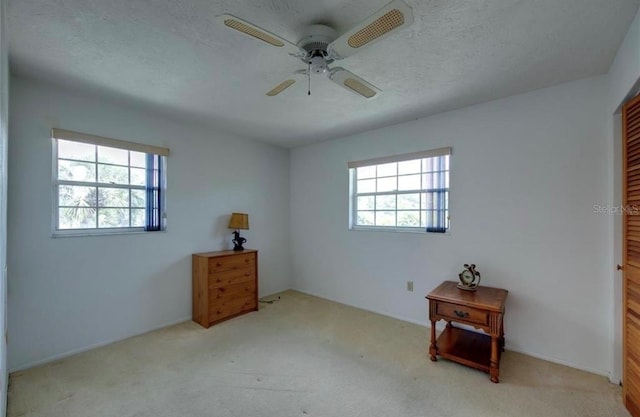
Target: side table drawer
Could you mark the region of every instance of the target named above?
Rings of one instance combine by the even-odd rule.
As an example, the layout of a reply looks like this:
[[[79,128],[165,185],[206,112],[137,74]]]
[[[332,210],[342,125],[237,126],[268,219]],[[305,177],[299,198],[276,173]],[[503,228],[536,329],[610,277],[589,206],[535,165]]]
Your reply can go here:
[[[438,302],[436,310],[437,314],[445,318],[449,318],[454,321],[474,323],[484,325],[488,325],[488,312],[469,307],[443,302]]]

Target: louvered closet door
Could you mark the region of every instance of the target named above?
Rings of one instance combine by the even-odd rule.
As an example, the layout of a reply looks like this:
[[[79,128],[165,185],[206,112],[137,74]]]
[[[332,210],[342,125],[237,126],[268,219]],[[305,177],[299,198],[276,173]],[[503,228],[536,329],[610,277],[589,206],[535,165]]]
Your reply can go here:
[[[627,408],[634,417],[640,417],[640,97],[636,97],[623,107],[623,200],[624,208],[623,225],[624,277],[623,350],[624,365],[623,386],[624,401]]]

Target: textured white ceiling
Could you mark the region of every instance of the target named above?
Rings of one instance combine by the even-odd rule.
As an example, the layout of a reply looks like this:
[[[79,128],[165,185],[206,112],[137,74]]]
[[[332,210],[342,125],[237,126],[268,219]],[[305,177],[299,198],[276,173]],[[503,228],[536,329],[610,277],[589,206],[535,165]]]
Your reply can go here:
[[[382,89],[380,97],[370,102],[350,93],[321,76],[312,76],[312,96],[307,96],[303,79],[274,99],[264,93],[305,65],[291,57],[280,55],[278,49],[221,26],[213,17],[226,12],[241,17],[296,43],[310,23],[330,24],[341,34],[388,2],[383,0],[9,0],[10,57],[14,73],[87,89],[145,104],[192,119],[201,119],[223,130],[286,147],[320,141],[606,72],[637,10],[640,0],[406,0],[414,12],[415,24],[338,63]]]

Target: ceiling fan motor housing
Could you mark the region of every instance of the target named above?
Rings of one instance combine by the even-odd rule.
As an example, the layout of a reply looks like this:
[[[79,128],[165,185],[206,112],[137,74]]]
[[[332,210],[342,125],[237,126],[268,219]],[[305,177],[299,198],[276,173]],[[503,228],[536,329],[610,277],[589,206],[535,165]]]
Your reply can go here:
[[[303,60],[310,65],[311,72],[316,73],[323,73],[327,71],[328,65],[335,59],[327,59],[328,55],[327,49],[329,44],[335,40],[337,36],[336,31],[332,28],[328,26],[319,24],[315,24],[310,26],[307,31],[308,35],[302,38],[296,45],[307,51],[308,55]]]

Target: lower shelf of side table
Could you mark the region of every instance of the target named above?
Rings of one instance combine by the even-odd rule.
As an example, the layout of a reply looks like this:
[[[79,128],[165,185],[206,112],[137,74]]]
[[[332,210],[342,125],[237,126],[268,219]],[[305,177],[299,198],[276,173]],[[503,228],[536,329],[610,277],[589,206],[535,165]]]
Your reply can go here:
[[[437,354],[444,358],[488,373],[490,369],[491,345],[491,337],[485,334],[474,332],[448,325],[437,340]],[[498,349],[499,357],[502,349]]]

